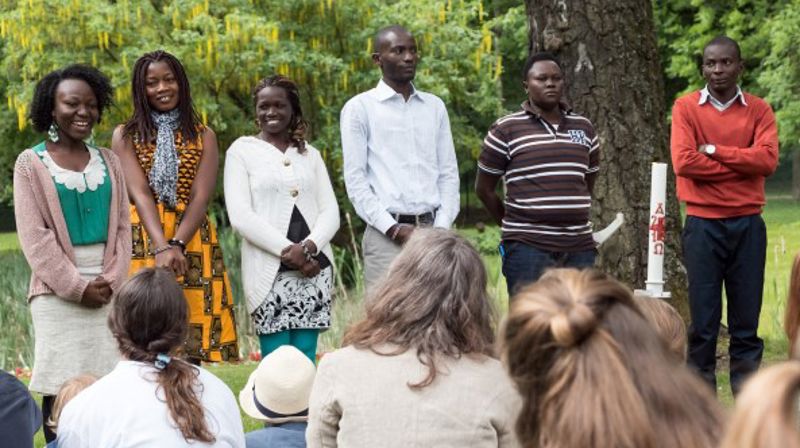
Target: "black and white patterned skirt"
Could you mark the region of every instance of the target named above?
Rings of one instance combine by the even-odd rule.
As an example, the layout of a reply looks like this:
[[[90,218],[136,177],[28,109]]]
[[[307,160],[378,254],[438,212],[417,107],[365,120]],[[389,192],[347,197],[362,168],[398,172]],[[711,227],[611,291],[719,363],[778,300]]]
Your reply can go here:
[[[264,335],[292,329],[326,329],[330,327],[331,296],[333,284],[333,271],[332,266],[328,266],[313,278],[304,277],[299,271],[286,271],[278,273],[271,289],[266,298],[252,314],[255,330],[258,335]]]

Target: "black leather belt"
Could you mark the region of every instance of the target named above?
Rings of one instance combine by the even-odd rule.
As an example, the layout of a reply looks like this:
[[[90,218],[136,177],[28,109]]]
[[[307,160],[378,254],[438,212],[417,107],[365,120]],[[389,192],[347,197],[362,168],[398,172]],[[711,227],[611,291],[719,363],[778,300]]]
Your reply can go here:
[[[392,217],[400,224],[408,224],[418,226],[429,226],[434,224],[435,214],[432,212],[427,212],[422,214],[416,215],[405,214],[391,213]]]

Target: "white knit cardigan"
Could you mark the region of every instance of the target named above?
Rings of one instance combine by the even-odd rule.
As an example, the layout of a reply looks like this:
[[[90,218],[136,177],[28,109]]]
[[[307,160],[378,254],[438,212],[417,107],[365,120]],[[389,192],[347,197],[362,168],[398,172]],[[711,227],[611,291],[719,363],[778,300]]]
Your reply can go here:
[[[271,289],[279,268],[281,251],[293,243],[286,237],[293,209],[296,205],[310,228],[309,237],[333,264],[334,259],[329,242],[338,229],[340,224],[338,204],[324,163],[317,149],[307,144],[305,153],[300,154],[294,146],[290,147],[283,153],[272,145],[256,137],[246,136],[236,139],[226,153],[224,175],[224,189],[227,211],[232,227],[243,239],[241,249],[242,277],[245,296],[250,314],[257,308]]]

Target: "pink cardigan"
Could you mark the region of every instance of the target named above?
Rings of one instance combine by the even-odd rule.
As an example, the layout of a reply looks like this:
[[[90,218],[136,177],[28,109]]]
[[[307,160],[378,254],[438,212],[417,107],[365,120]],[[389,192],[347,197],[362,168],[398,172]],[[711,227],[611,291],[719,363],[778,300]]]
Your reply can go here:
[[[18,236],[22,250],[32,270],[28,299],[40,294],[54,294],[66,300],[79,302],[88,283],[80,275],[75,264],[75,256],[61,208],[60,201],[51,174],[35,152],[28,148],[17,157],[14,173],[14,209]],[[121,166],[117,156],[107,149],[100,148],[112,184],[112,193],[109,213],[108,236],[104,254],[102,276],[111,283],[112,290],[116,291],[127,276],[132,250],[129,203]]]

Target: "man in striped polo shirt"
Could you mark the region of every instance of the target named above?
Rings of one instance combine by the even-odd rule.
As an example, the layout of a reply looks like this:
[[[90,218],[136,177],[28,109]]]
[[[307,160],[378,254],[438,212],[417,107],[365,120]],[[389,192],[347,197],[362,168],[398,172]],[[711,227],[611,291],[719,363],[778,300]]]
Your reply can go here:
[[[498,120],[489,129],[478,161],[477,194],[502,229],[501,253],[503,257],[503,273],[506,278],[509,297],[522,285],[536,281],[547,267],[591,267],[594,263],[596,252],[590,220],[591,193],[599,167],[599,146],[593,124],[587,119],[570,111],[562,99],[564,85],[563,74],[557,60],[549,53],[537,53],[527,59],[523,72],[523,82],[528,98],[521,110]],[[496,194],[496,187],[502,176],[506,189],[505,202]]]

